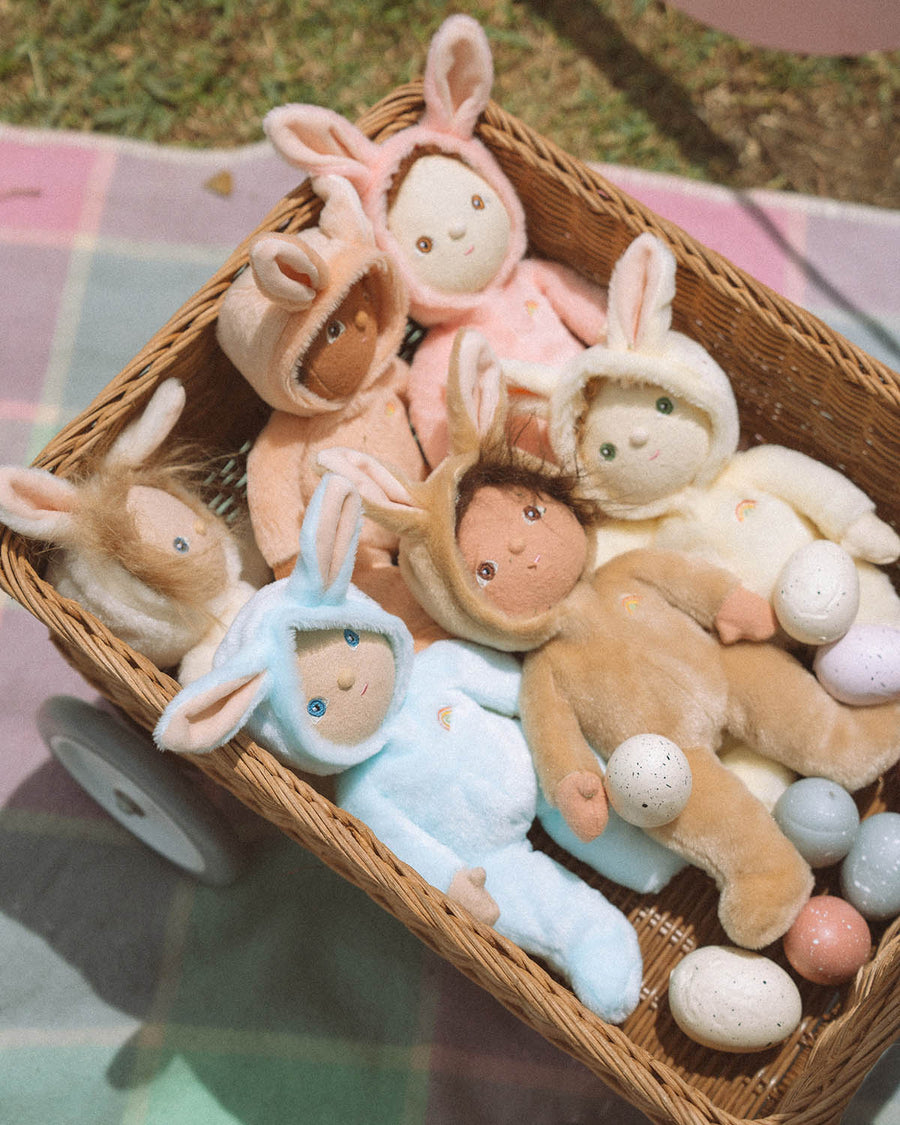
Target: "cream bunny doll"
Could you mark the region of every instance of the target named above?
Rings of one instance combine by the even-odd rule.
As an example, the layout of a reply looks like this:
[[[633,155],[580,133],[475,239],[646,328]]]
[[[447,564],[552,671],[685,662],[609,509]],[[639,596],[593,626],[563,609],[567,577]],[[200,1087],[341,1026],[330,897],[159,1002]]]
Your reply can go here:
[[[670,327],[675,289],[675,258],[657,237],[643,233],[629,247],[614,268],[610,289],[607,343],[585,350],[560,371],[547,370],[542,381],[533,370],[513,373],[512,379],[545,393],[549,402],[549,436],[557,459],[580,472],[586,493],[610,516],[596,539],[597,565],[630,547],[651,545],[698,555],[733,571],[748,588],[779,603],[779,616],[787,631],[805,644],[833,641],[816,656],[817,672],[831,694],[847,703],[870,703],[900,695],[900,600],[882,566],[900,555],[900,537],[875,514],[873,502],[842,474],[797,451],[771,444],[738,451],[739,425],[735,396],[725,372],[699,344]],[[841,578],[848,573],[838,550],[826,556],[808,589],[790,590],[783,582],[786,565],[816,540],[830,540],[852,556],[851,583],[858,581],[858,614],[849,632],[842,597],[856,594]],[[846,622],[830,634],[828,613],[835,610]]]

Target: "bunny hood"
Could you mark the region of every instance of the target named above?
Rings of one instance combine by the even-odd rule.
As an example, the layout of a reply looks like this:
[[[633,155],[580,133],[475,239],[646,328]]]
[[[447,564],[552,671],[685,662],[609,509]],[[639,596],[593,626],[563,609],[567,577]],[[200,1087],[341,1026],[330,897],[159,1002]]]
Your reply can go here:
[[[716,477],[738,448],[739,420],[735,397],[728,376],[703,347],[685,335],[671,329],[672,304],[675,294],[675,257],[657,237],[645,232],[633,241],[614,267],[609,290],[609,318],[606,344],[589,347],[567,364],[550,397],[550,441],[561,463],[572,466],[579,462],[578,440],[582,420],[591,400],[591,392],[601,380],[654,384],[698,408],[709,420],[710,446],[706,462],[693,483],[704,486]],[[679,496],[669,495],[642,507],[619,505],[605,499],[601,503],[606,514],[632,520],[656,517],[676,505]]]
[[[217,339],[224,352],[265,402],[273,408],[301,417],[346,410],[349,402],[379,379],[394,359],[405,330],[408,303],[403,283],[388,258],[375,245],[372,229],[350,184],[337,176],[323,176],[312,185],[325,200],[318,227],[291,234],[259,235],[250,248],[249,267],[234,281],[224,297],[217,321]],[[368,275],[375,288],[378,317],[378,340],[373,360],[358,387],[348,396],[328,399],[313,392],[297,376],[310,345],[356,282]]]
[[[259,590],[237,615],[215,655],[212,671],[180,692],[163,713],[154,734],[163,748],[202,753],[222,744],[244,729],[258,742],[288,764],[314,774],[333,774],[364,761],[383,748],[388,726],[404,703],[413,661],[412,639],[404,624],[350,584],[361,520],[360,498],[344,480],[328,474],[313,496],[301,529],[300,554],[292,574]],[[297,633],[348,629],[382,635],[391,647],[395,666],[393,691],[386,717],[375,734],[351,744],[334,743],[319,734],[307,710],[307,700],[296,658]],[[177,720],[187,707],[200,714],[210,701],[249,684],[240,706],[222,710],[211,735],[204,730],[184,740]],[[322,521],[336,524],[335,538],[343,538],[342,557],[335,573],[323,573],[320,545]],[[345,499],[351,507],[352,530],[348,530],[346,514],[341,527],[333,512]]]
[[[486,146],[473,135],[476,122],[488,103],[493,82],[493,65],[487,36],[474,18],[458,14],[446,19],[430,43],[424,78],[425,110],[420,121],[377,145],[333,110],[311,105],[285,105],[269,111],[264,120],[265,129],[276,150],[290,162],[316,176],[329,171],[346,177],[357,189],[365,212],[372,222],[379,247],[388,254],[401,271],[409,291],[411,316],[426,327],[458,319],[481,305],[492,292],[502,288],[525,253],[527,240],[524,210],[512,185]],[[508,213],[511,227],[509,245],[499,270],[488,285],[474,293],[446,293],[416,278],[405,264],[405,253],[388,227],[388,194],[397,171],[416,149],[426,147],[460,159],[491,186]]]

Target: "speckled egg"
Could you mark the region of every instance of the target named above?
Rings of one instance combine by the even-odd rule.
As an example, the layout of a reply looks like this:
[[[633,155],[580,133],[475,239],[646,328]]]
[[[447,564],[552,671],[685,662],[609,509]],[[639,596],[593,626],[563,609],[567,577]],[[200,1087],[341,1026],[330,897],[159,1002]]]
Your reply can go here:
[[[772,960],[754,952],[727,946],[708,946],[692,951],[672,971],[669,978],[668,999],[673,1018],[684,1033],[698,1043],[722,1051],[739,1053],[761,1051],[781,1042],[795,1031],[803,1014],[799,990],[790,975]]]
[[[816,540],[793,553],[782,570],[773,592],[772,603],[780,624],[789,635],[806,644],[822,644],[834,641],[844,634],[855,619],[859,604],[859,578],[852,558],[845,550],[829,540]]]
[[[849,902],[832,895],[817,895],[808,901],[783,939],[785,955],[796,972],[806,979],[815,983],[834,986],[850,980],[870,956],[872,943],[869,928],[864,918]]]
[[[619,745],[608,760],[605,782],[609,802],[622,819],[640,827],[655,827],[671,822],[684,808],[691,793],[692,775],[687,759],[679,747],[667,738],[654,734],[641,734],[628,739]]]
[[[813,665],[814,673],[830,695],[841,701],[856,706],[877,704],[900,695],[900,630],[886,625],[870,624],[855,624],[841,640],[817,650]]]
[[[780,797],[798,777],[794,772],[777,762],[760,754],[750,747],[740,743],[730,742],[719,753],[720,761],[741,780],[754,796],[771,812]]]
[[[810,865],[815,868],[829,866],[842,860],[850,850],[859,828],[860,819],[856,805],[851,795],[838,784],[823,778],[803,778],[793,783],[781,796],[774,807],[773,814],[780,828]]]
[[[900,813],[882,812],[869,817],[861,823],[853,844],[841,867],[841,886],[843,896],[867,918],[874,920],[892,919],[900,913]]]

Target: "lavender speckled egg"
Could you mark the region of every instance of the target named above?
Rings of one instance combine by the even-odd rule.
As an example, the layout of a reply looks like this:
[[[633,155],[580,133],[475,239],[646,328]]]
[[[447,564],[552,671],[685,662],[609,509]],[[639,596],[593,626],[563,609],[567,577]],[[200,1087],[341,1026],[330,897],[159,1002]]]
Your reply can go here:
[[[793,783],[780,797],[774,807],[773,814],[780,828],[810,865],[815,868],[829,866],[843,859],[850,850],[859,828],[860,819],[856,805],[851,795],[838,784],[823,778],[803,778]]]
[[[859,579],[853,559],[845,550],[829,540],[816,540],[793,552],[781,572],[772,595],[772,604],[779,622],[789,635],[806,644],[823,644],[837,640],[845,633],[855,619],[859,604]]]
[[[900,630],[887,625],[869,624],[855,624],[841,639],[818,650],[813,663],[814,672],[822,685],[833,697],[847,704],[859,706],[877,704],[900,695]]]
[[[759,954],[729,946],[707,946],[692,951],[671,971],[667,997],[673,1017],[681,1030],[694,1041],[721,1051],[738,1053],[762,1051],[782,1041],[794,1032],[803,1016],[799,990],[790,975],[772,960]]]
[[[900,813],[884,812],[872,816],[862,822],[850,851],[844,861],[841,870],[842,895],[865,917],[874,920],[892,919],[900,913]]]
[[[687,759],[679,747],[667,738],[654,734],[641,734],[628,739],[618,746],[608,760],[605,782],[609,802],[622,819],[642,828],[659,826],[670,822],[683,810],[689,798],[692,785],[692,775]]]

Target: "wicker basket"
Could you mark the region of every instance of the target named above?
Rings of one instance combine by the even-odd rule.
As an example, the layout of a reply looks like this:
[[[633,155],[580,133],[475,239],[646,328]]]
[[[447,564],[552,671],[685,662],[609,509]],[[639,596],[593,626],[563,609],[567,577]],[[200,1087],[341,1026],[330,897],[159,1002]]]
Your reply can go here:
[[[717,896],[710,880],[695,869],[682,873],[656,898],[629,893],[568,862],[626,912],[638,931],[646,961],[641,1005],[622,1027],[609,1026],[582,1007],[569,990],[514,945],[470,918],[395,857],[363,826],[249,740],[238,738],[213,755],[195,759],[199,768],[367,893],[434,949],[558,1047],[580,1060],[607,1084],[657,1122],[823,1125],[836,1121],[862,1079],[900,1028],[900,923],[878,932],[878,954],[843,991],[801,984],[805,1014],[799,1030],[780,1047],[758,1055],[732,1056],[700,1048],[677,1031],[664,998],[670,969],[693,947],[725,940],[716,918]],[[636,234],[649,229],[668,241],[679,260],[675,327],[699,339],[732,377],[747,438],[791,445],[841,469],[873,496],[883,517],[897,524],[900,514],[895,468],[900,451],[900,378],[808,314],[775,294],[491,104],[477,130],[518,189],[528,216],[531,245],[536,254],[564,261],[600,283],[608,281],[613,264]],[[48,445],[36,462],[64,476],[73,472],[92,447],[105,448],[165,377],[175,376],[186,384],[188,404],[175,436],[202,440],[210,451],[227,455],[255,436],[264,419],[259,402],[217,347],[214,330],[219,301],[248,254],[246,241],[87,409]],[[0,526],[0,585],[49,627],[52,638],[67,659],[98,691],[149,730],[178,687],[175,682],[43,580],[35,546]],[[360,127],[377,141],[416,121],[422,110],[421,85],[400,88],[362,118]],[[318,202],[303,184],[275,207],[259,229],[294,231],[316,222]],[[897,806],[896,783],[886,779],[859,796],[863,813]],[[560,857],[545,838],[535,841]]]

